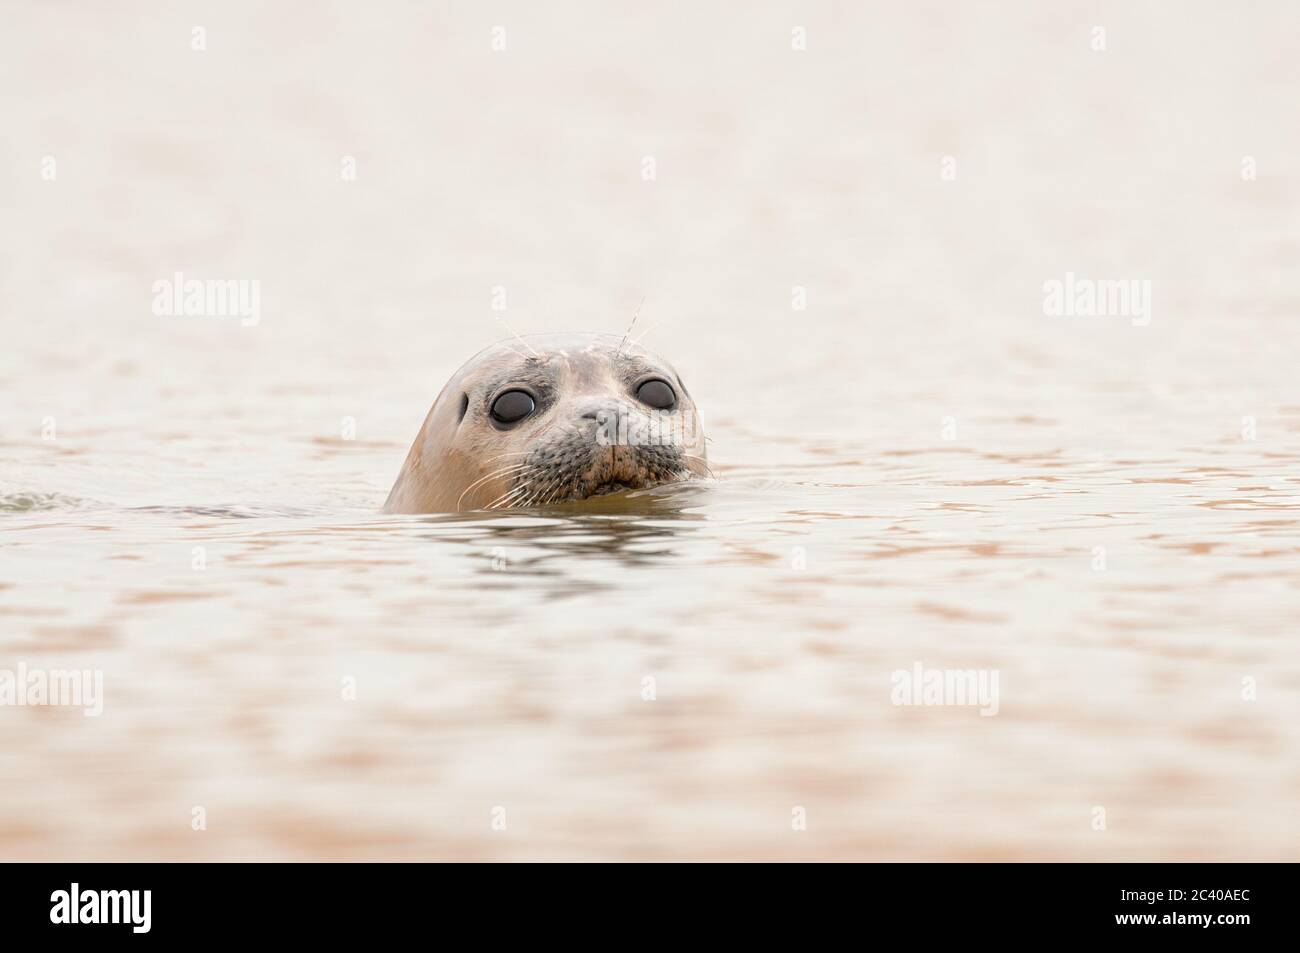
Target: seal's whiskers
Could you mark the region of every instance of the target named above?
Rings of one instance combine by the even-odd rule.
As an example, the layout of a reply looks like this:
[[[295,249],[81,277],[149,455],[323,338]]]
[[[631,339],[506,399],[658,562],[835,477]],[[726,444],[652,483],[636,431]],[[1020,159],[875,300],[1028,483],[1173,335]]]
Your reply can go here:
[[[717,479],[711,468],[708,464],[705,458],[695,455],[683,453],[681,455],[682,459],[689,461],[697,461],[703,467],[710,479]]]
[[[457,512],[459,512],[461,504],[468,493],[481,484],[491,479],[509,474],[518,471],[526,469],[528,464],[514,464],[489,473],[470,484],[460,495],[457,501]]]
[[[641,307],[644,303],[647,296],[643,295],[634,312],[632,319],[621,340],[616,353],[621,354],[628,337],[638,320]]]

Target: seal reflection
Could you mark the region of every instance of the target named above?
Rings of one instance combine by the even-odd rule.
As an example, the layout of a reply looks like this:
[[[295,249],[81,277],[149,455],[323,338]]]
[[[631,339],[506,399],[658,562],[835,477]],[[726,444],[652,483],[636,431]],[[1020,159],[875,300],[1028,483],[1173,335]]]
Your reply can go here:
[[[680,558],[684,537],[700,532],[708,520],[700,510],[709,486],[697,482],[607,495],[520,511],[480,511],[424,517],[421,522],[436,524],[439,531],[423,534],[426,541],[453,545],[483,553],[480,585],[486,589],[512,589],[546,582],[555,598],[618,588],[610,581],[581,577],[581,567],[593,564],[640,568]]]

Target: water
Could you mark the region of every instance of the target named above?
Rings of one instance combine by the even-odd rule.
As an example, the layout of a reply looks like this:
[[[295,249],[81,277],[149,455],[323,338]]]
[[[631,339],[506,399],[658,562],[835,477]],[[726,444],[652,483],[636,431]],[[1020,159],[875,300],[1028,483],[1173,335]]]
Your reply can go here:
[[[237,4],[165,16],[30,8],[0,36],[8,214],[0,234],[0,667],[101,669],[104,715],[57,707],[0,707],[0,855],[7,859],[464,858],[1298,859],[1300,399],[1297,395],[1295,122],[1296,12],[1265,4],[1245,18],[1211,5],[1012,7],[1001,13],[902,4],[866,13],[827,3],[807,10],[808,51],[791,53],[789,13],[661,12],[580,7],[361,11],[325,5],[300,18]],[[716,479],[540,511],[395,518],[378,512],[433,396],[462,360],[504,333],[490,304],[501,286],[518,331],[622,331],[641,298],[645,342],[678,366],[701,411]],[[260,323],[153,315],[151,284],[175,273],[261,281]],[[1151,320],[1045,317],[1043,283],[1066,275],[1152,281]],[[998,672],[999,710],[892,705],[891,675],[915,666]],[[491,54],[490,27],[507,23],[510,51]],[[1108,25],[1109,49],[1088,49],[1093,23]],[[190,50],[190,28],[203,21],[209,49]],[[357,181],[340,181],[342,155],[357,157]],[[1240,178],[1245,154],[1258,157],[1259,178]],[[57,180],[40,179],[43,155],[57,158]],[[104,42],[68,46],[73,28]]]

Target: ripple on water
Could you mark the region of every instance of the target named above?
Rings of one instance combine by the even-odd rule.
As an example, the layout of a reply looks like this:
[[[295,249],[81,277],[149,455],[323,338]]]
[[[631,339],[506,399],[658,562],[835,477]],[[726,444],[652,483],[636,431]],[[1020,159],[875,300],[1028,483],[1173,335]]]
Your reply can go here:
[[[91,508],[99,504],[92,501],[57,493],[27,492],[0,493],[0,513],[24,513],[44,511],[73,510]]]

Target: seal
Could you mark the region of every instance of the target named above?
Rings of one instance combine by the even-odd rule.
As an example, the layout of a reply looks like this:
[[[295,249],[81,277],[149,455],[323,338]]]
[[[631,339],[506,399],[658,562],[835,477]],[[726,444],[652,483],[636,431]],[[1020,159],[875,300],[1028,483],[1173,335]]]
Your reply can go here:
[[[414,441],[384,506],[385,513],[427,513],[537,506],[581,500],[609,493],[683,481],[708,474],[705,440],[696,408],[679,375],[666,361],[641,346],[611,334],[569,334],[520,336],[488,347],[465,363],[441,390]]]

